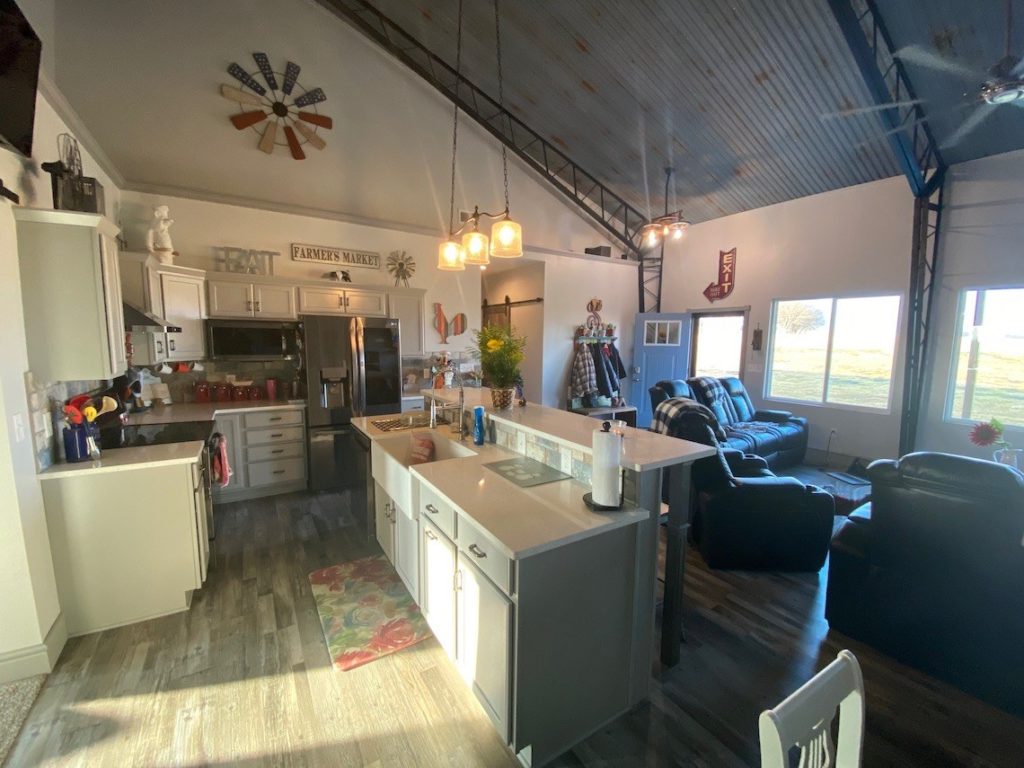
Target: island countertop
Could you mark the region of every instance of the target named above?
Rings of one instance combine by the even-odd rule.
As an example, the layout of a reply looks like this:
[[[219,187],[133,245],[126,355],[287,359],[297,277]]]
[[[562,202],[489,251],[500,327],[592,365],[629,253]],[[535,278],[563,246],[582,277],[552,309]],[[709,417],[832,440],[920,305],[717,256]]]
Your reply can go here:
[[[591,454],[593,431],[599,428],[600,422],[587,416],[531,403],[523,407],[515,406],[506,410],[494,410],[491,404],[490,391],[486,388],[465,388],[465,408],[470,409],[477,405],[483,405],[491,419],[498,423],[506,424]],[[716,449],[705,445],[626,426],[621,467],[641,472],[693,461],[716,454]],[[423,395],[447,403],[458,403],[459,394],[457,389],[423,389]]]
[[[649,518],[649,512],[633,506],[616,512],[599,513],[590,510],[581,499],[590,487],[571,478],[528,488],[519,487],[484,465],[492,462],[524,457],[489,443],[478,447],[468,440],[462,444],[475,453],[471,456],[447,459],[414,465],[409,468],[412,475],[446,498],[463,513],[488,532],[507,557],[520,559],[607,531],[637,523]],[[373,440],[383,440],[413,432],[430,432],[441,438],[458,440],[446,424],[436,428],[384,432],[370,424],[370,418],[353,419],[353,425]]]

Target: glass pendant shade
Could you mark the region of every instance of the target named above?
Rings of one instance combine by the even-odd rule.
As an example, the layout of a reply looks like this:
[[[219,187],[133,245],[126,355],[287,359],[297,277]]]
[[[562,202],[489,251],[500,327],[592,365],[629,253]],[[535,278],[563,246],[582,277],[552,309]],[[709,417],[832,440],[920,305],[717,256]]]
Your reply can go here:
[[[488,252],[488,239],[486,235],[474,229],[464,234],[462,240],[462,249],[465,255],[465,264],[472,265],[486,265],[490,263]]]
[[[520,258],[523,254],[521,225],[509,219],[503,219],[493,223],[491,235],[491,255],[497,258]]]
[[[450,239],[440,243],[438,254],[438,262],[437,266],[439,270],[450,271],[464,271],[465,267],[465,261],[460,244],[454,240]]]

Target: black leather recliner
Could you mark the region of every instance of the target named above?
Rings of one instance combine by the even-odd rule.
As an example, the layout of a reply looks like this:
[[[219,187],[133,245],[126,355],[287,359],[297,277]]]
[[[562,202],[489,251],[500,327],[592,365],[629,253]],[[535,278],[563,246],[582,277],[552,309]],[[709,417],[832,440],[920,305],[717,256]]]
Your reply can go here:
[[[1024,476],[1012,468],[991,462],[939,453],[912,453],[896,461],[876,461],[868,467],[872,502],[857,509],[833,536],[825,616],[833,629],[864,642],[1017,715],[1024,716],[1024,610]]]
[[[761,457],[721,447],[719,427],[712,416],[695,409],[680,410],[660,427],[669,435],[719,448],[716,456],[698,460],[693,465],[693,483],[698,503],[690,531],[691,539],[710,568],[755,570],[818,571],[824,563],[833,527],[834,501],[831,495],[813,485],[806,485],[795,478],[775,476]],[[667,486],[663,486],[663,499],[667,502]]]
[[[692,399],[710,409],[726,433],[724,443],[731,448],[760,456],[775,470],[802,462],[806,452],[808,432],[807,420],[784,410],[755,409],[742,382],[736,377],[713,378],[709,377],[696,377],[686,380],[661,380],[649,389],[653,413],[661,402],[673,397],[683,397]]]

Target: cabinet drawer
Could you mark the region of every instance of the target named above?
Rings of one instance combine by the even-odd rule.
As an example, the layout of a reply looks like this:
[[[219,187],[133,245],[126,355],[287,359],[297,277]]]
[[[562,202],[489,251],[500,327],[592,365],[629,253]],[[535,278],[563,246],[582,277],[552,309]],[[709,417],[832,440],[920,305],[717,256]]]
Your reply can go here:
[[[245,428],[259,428],[303,424],[303,412],[297,409],[292,410],[282,410],[262,411],[245,414],[244,422]]]
[[[419,507],[420,515],[429,521],[451,539],[455,539],[455,513],[452,507],[429,487],[420,482]]]
[[[512,564],[508,557],[502,552],[489,536],[465,516],[460,515],[458,522],[458,548],[468,559],[482,571],[500,588],[507,594],[512,595]]]
[[[254,445],[287,442],[304,441],[305,431],[302,426],[285,426],[283,427],[274,427],[263,429],[246,429],[245,434],[245,441],[247,445]]]
[[[305,457],[305,444],[300,442],[273,444],[246,448],[246,457],[248,463],[263,461]]]
[[[305,476],[305,459],[298,458],[250,463],[247,468],[250,487],[263,486],[272,484],[302,480]]]

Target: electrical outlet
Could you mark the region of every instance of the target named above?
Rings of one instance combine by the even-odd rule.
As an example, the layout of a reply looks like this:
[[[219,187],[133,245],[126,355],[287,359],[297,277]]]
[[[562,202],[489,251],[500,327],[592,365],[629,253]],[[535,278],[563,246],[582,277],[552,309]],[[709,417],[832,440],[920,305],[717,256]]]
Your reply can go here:
[[[16,443],[20,443],[25,440],[26,436],[25,420],[23,414],[19,413],[15,413],[12,417],[13,430]]]

